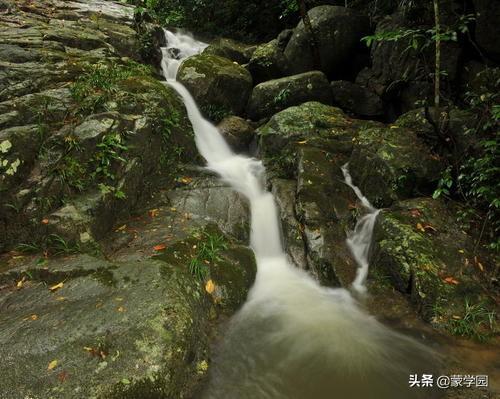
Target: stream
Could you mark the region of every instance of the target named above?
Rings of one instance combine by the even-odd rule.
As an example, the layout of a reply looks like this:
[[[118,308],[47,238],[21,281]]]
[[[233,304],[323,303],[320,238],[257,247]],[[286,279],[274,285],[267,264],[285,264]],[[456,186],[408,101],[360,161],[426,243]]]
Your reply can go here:
[[[307,273],[289,264],[281,240],[280,223],[274,198],[265,188],[265,169],[261,161],[234,153],[214,125],[202,116],[193,98],[185,87],[175,80],[178,68],[183,59],[202,51],[207,46],[186,34],[166,32],[167,47],[163,49],[162,69],[167,82],[182,97],[195,133],[196,147],[207,163],[207,169],[217,173],[221,179],[248,199],[251,213],[251,233],[250,244],[255,254],[258,269],[255,283],[245,304],[229,323],[211,364],[209,381],[201,397],[205,399],[309,399],[337,398],[392,399],[438,397],[432,388],[421,389],[409,388],[409,374],[434,374],[438,356],[430,349],[418,342],[386,327],[365,311],[357,298],[369,301],[365,283],[368,272],[368,254],[377,212],[352,181],[346,164],[343,168],[345,183],[354,190],[366,213],[358,221],[354,230],[347,238],[347,243],[358,266],[357,274],[351,289],[322,287]]]

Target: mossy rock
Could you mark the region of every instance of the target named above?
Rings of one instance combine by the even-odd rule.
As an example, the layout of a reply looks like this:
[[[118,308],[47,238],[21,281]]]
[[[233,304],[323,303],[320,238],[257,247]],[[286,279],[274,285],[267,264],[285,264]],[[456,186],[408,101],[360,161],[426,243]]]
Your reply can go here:
[[[443,162],[437,154],[433,154],[430,149],[417,135],[415,131],[395,125],[389,126],[369,127],[361,129],[354,141],[354,149],[350,159],[350,170],[355,182],[367,198],[377,207],[388,206],[395,200],[399,198],[407,198],[417,195],[426,195],[432,193],[435,188],[443,167]]]
[[[428,198],[418,198],[397,203],[393,208],[382,211],[377,220],[374,233],[374,247],[371,265],[372,270],[371,275],[375,274],[388,276],[395,289],[407,294],[424,319],[432,323],[435,327],[453,331],[454,323],[464,317],[465,304],[480,304],[490,312],[494,310],[494,305],[485,294],[488,277],[494,270],[495,258],[489,254],[478,254],[474,244],[475,238],[464,233],[455,219],[453,211],[441,201]],[[488,325],[476,325],[479,330],[488,329]]]
[[[280,78],[287,75],[288,68],[288,64],[282,50],[279,45],[278,38],[266,43],[258,46],[253,53],[248,65],[248,68],[251,73],[255,83],[259,83],[270,80]]]
[[[203,53],[209,55],[214,55],[226,58],[232,61],[240,64],[244,64],[248,63],[256,47],[254,46],[238,42],[231,39],[225,38],[220,38],[213,42],[205,49]]]
[[[327,78],[322,72],[317,71],[313,71],[268,81],[259,84],[253,88],[246,110],[250,119],[257,120],[271,116],[281,110],[310,101],[315,101],[327,104],[332,104],[332,93]]]
[[[252,78],[249,72],[244,68],[228,59],[218,56],[203,53],[189,58],[182,63],[177,76],[178,80],[183,83],[193,96],[201,108],[212,106],[219,108],[234,114],[241,114],[245,108],[252,86]]]

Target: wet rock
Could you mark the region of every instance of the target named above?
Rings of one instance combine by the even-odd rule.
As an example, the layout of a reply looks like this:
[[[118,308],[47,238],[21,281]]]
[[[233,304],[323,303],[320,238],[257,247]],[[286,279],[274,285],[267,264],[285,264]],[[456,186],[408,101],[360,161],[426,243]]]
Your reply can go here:
[[[351,9],[336,6],[322,5],[308,11],[309,18],[318,44],[321,62],[321,70],[329,76],[337,75],[356,53],[356,49],[360,46],[360,39],[369,33],[369,22],[368,18],[360,15]],[[315,69],[313,54],[310,47],[310,37],[301,21],[296,28],[285,49],[285,55],[290,63],[290,72],[296,74]]]
[[[436,327],[451,330],[454,324],[464,315],[466,302],[473,306],[479,304],[487,309],[494,305],[486,299],[483,285],[488,283],[484,277],[493,271],[494,259],[478,257],[474,249],[474,239],[462,231],[456,221],[454,211],[441,201],[425,198],[418,198],[397,203],[393,208],[381,212],[376,222],[372,268],[388,277],[396,289],[408,295],[425,320],[429,321]],[[483,327],[488,331],[488,325],[480,325],[473,322],[470,328],[480,331]]]
[[[333,81],[331,84],[333,96],[333,103],[345,110],[359,116],[366,117],[373,117],[382,116],[384,113],[383,103],[380,97],[374,93],[358,85],[348,81]]]
[[[217,126],[218,129],[230,146],[237,152],[244,152],[248,151],[250,145],[255,135],[255,130],[251,124],[244,119],[236,116],[230,116],[223,119]]]
[[[283,76],[287,75],[288,67],[288,63],[284,55],[283,50],[280,46],[279,39],[275,39],[265,44],[259,45],[254,52],[249,62],[248,67],[256,84],[266,81],[283,77]]]
[[[291,262],[297,267],[304,269],[308,269],[303,232],[303,226],[298,220],[295,212],[296,190],[296,182],[293,180],[279,179],[273,179],[272,184],[272,192],[278,205],[283,232],[284,243],[285,249]]]
[[[356,139],[354,149],[349,162],[351,172],[355,183],[369,200],[377,207],[388,206],[398,198],[407,198],[419,194],[431,194],[443,168],[443,164],[438,156],[432,153],[429,149],[413,130],[395,125],[387,126],[380,125],[379,127],[371,127],[360,130]]]
[[[241,114],[244,109],[252,87],[252,78],[249,72],[239,65],[219,56],[204,54],[191,57],[182,63],[177,76],[178,80],[186,86],[201,107],[216,107],[227,112],[235,114]]]
[[[247,107],[247,113],[251,119],[256,120],[270,116],[283,109],[309,101],[318,101],[327,104],[331,104],[332,100],[332,96],[328,81],[323,73],[318,71],[314,71],[286,77],[265,82],[255,86],[251,94]]]
[[[225,38],[219,38],[205,49],[203,53],[209,55],[213,55],[222,57],[241,64],[247,64],[252,56],[253,52],[254,52],[256,47]]]
[[[1,289],[0,294],[0,307],[10,309],[0,315],[0,352],[7,367],[0,382],[0,388],[6,397],[28,396],[35,398],[49,397],[68,398],[95,397],[104,398],[136,398],[152,395],[159,398],[192,396],[205,376],[209,365],[209,336],[213,328],[212,316],[238,308],[244,300],[255,275],[255,264],[251,250],[227,242],[226,248],[212,267],[210,278],[216,288],[209,294],[204,281],[198,281],[190,275],[187,266],[191,255],[192,245],[182,251],[182,246],[175,247],[178,257],[164,255],[163,259],[119,262],[111,262],[85,255],[74,256],[66,259],[50,259],[50,269],[30,264],[0,275],[2,286],[13,284],[24,276],[30,276],[22,290]],[[61,288],[52,291],[47,288],[62,281]],[[35,378],[32,373],[38,370]]]

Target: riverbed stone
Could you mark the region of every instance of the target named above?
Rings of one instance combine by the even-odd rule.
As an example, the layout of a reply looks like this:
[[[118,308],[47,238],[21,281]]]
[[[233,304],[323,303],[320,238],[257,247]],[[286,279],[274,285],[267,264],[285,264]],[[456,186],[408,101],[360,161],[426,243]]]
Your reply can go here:
[[[252,78],[249,72],[241,66],[223,57],[203,53],[189,58],[182,63],[177,76],[178,80],[186,86],[202,109],[208,107],[216,108],[227,113],[232,113],[238,115],[242,113],[244,109],[252,87]]]
[[[252,91],[247,107],[247,112],[250,118],[254,120],[258,120],[272,115],[283,109],[309,101],[316,101],[331,105],[332,100],[332,96],[328,81],[323,73],[318,71],[314,71],[272,80],[258,84]]]
[[[241,117],[233,116],[228,116],[221,121],[217,126],[218,130],[233,149],[235,151],[239,153],[248,151],[250,145],[255,136],[255,130],[251,123]]]
[[[226,38],[219,38],[211,43],[202,53],[209,55],[214,55],[222,57],[238,63],[242,65],[249,62],[252,55],[256,48],[256,46],[254,46],[238,42],[234,40]]]
[[[279,39],[275,39],[269,42],[258,46],[253,53],[248,65],[248,68],[252,75],[255,84],[274,79],[280,78],[288,74],[288,63],[284,55],[282,47],[280,47]]]

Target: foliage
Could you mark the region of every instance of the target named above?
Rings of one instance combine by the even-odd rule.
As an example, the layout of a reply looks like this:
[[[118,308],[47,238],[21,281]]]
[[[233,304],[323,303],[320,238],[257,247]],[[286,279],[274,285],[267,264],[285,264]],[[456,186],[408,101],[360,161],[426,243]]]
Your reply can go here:
[[[205,279],[208,273],[208,266],[216,261],[220,260],[220,252],[227,249],[227,243],[225,237],[220,234],[214,234],[207,231],[200,232],[200,243],[197,247],[196,255],[191,260],[189,266],[189,271],[197,278],[201,280]]]
[[[493,332],[496,318],[495,312],[488,309],[483,302],[474,304],[473,305],[467,297],[464,306],[464,312],[462,316],[454,316],[449,321],[447,327],[450,332],[455,335],[463,336],[475,339],[479,341],[485,341],[489,337],[488,330]]]
[[[203,105],[201,108],[203,114],[210,120],[215,123],[218,123],[227,116],[231,114],[231,112],[225,108],[225,107],[214,104],[210,104],[208,105]]]
[[[72,96],[78,105],[77,114],[89,114],[103,109],[107,101],[111,100],[118,90],[118,83],[128,78],[135,76],[149,76],[152,70],[147,66],[131,61],[124,64],[120,64],[114,61],[108,62],[101,61],[85,68],[85,72],[72,84],[71,89]]]

